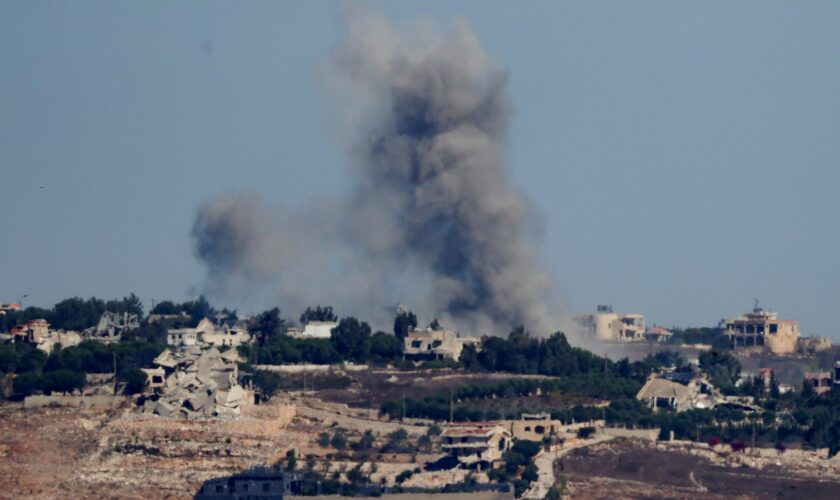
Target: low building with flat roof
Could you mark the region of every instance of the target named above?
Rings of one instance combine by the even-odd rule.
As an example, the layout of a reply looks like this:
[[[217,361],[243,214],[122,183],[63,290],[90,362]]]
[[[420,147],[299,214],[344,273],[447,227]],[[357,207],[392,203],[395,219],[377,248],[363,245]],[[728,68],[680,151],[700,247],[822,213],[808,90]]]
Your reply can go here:
[[[477,349],[480,345],[480,339],[471,337],[462,337],[454,331],[425,329],[426,330],[412,330],[404,339],[404,355],[406,359],[417,360],[440,360],[447,359],[458,361],[465,345],[474,345]]]

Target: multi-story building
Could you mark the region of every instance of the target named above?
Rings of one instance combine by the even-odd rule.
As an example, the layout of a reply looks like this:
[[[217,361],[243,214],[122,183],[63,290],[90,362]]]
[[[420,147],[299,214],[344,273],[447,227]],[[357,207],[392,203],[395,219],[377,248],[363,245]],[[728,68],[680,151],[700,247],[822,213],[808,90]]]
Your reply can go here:
[[[235,347],[250,341],[251,336],[245,328],[235,326],[233,327],[227,325],[217,326],[213,321],[208,318],[203,318],[195,328],[190,328],[172,329],[168,331],[167,340],[168,345],[175,347],[187,347],[195,345],[222,347]]]
[[[645,317],[640,314],[622,314],[613,312],[612,306],[599,305],[596,313],[585,314],[574,317],[576,321],[584,328],[585,332],[603,341],[610,342],[640,342],[645,340]]]
[[[757,301],[753,311],[735,318],[722,321],[721,326],[728,337],[733,349],[750,348],[766,349],[775,354],[791,354],[796,352],[800,334],[797,321],[793,320],[779,320],[776,312],[766,311],[758,306]]]
[[[442,439],[442,448],[464,465],[482,468],[482,464],[489,465],[501,459],[503,454],[511,445],[511,434],[500,422],[475,422],[474,423],[450,424],[444,429],[441,435]]]

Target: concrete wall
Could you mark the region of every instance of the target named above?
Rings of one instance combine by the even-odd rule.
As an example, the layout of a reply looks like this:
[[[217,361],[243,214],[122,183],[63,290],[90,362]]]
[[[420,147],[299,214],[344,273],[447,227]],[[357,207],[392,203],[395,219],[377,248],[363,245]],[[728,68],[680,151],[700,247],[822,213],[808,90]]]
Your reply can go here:
[[[659,428],[651,429],[638,429],[616,428],[602,428],[599,432],[603,434],[615,437],[636,438],[652,441],[656,441],[660,432]]]

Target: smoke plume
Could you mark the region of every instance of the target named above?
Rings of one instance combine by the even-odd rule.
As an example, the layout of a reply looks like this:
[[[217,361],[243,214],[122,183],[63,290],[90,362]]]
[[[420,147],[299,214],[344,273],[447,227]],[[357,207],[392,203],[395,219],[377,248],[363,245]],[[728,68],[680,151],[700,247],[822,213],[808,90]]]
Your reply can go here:
[[[459,23],[443,34],[427,25],[395,26],[374,12],[364,10],[347,13],[346,31],[322,73],[337,137],[348,156],[354,185],[347,197],[316,213],[305,207],[294,212],[264,204],[251,194],[226,194],[206,202],[199,209],[192,232],[197,256],[207,266],[211,285],[219,292],[230,289],[230,282],[264,282],[276,287],[280,301],[334,301],[340,310],[354,310],[365,318],[384,304],[405,301],[423,316],[440,316],[470,333],[505,333],[514,325],[524,324],[535,333],[547,334],[559,327],[545,303],[552,293],[545,273],[540,272],[527,243],[528,204],[509,179],[502,152],[512,108],[506,89],[509,75],[488,56],[469,27]],[[321,251],[311,252],[313,239]],[[350,282],[354,291],[342,294]]]

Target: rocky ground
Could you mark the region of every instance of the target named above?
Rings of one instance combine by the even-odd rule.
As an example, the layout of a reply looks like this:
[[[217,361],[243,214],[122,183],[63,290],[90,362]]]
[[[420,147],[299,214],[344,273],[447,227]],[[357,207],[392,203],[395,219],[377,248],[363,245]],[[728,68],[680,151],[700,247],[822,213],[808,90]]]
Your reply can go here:
[[[114,408],[45,408],[24,409],[20,403],[0,403],[0,498],[191,498],[202,482],[208,479],[232,474],[257,465],[269,465],[284,459],[288,450],[294,449],[300,454],[299,462],[327,475],[346,473],[361,461],[373,481],[391,483],[401,471],[418,469],[426,461],[438,459],[440,454],[419,452],[412,444],[406,452],[382,453],[376,451],[393,431],[401,428],[407,430],[409,445],[428,430],[420,421],[407,425],[377,420],[376,412],[369,412],[310,398],[291,398],[277,397],[267,404],[251,407],[240,418],[187,420],[140,415],[129,399]],[[325,431],[331,434],[342,428],[350,443],[357,441],[366,430],[372,431],[376,439],[373,449],[362,454],[348,449],[342,451],[318,445],[318,435]],[[430,473],[414,474],[411,484],[441,484],[449,479]]]
[[[555,473],[559,484],[565,484],[566,497],[583,499],[596,498],[721,498],[806,498],[811,499],[840,498],[840,467],[834,462],[796,452],[773,456],[754,456],[750,452],[734,454],[726,449],[710,450],[705,445],[693,449],[684,445],[671,445],[620,438],[571,451],[555,463]]]

